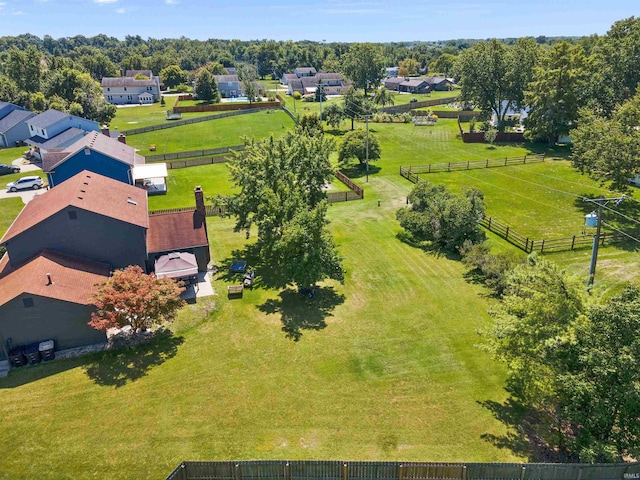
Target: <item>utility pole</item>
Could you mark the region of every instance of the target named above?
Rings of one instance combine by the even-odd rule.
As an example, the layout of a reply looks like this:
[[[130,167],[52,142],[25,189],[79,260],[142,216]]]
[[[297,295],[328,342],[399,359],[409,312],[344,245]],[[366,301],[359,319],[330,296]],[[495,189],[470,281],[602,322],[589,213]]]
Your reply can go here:
[[[319,117],[320,123],[322,120],[322,100],[323,94],[322,89],[322,85],[321,81],[320,81],[317,88],[320,90],[320,112]]]
[[[621,197],[607,198],[601,197],[597,199],[593,199],[583,198],[583,200],[598,205],[596,233],[594,237],[589,273],[589,276],[587,285],[587,289],[590,289],[594,282],[596,269],[597,258],[601,234],[602,216],[602,212],[603,206],[606,206],[610,201],[614,201],[615,206],[619,205],[626,196],[622,195]]]
[[[368,114],[365,118],[366,122],[366,183],[368,183],[369,169],[369,129],[368,125],[369,121],[369,117]]]

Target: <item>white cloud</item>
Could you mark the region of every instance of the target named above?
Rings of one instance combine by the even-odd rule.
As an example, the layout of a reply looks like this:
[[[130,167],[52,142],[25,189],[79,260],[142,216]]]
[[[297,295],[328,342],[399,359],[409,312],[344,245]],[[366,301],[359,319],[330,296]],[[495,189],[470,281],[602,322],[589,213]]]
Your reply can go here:
[[[121,14],[123,14],[127,11],[123,8],[118,8],[120,9],[116,9],[116,13]]]
[[[16,16],[20,16],[25,15],[27,14],[23,11],[14,11],[13,10],[12,15]]]
[[[117,0],[94,0],[94,2],[101,5],[110,4],[117,2]]]
[[[165,4],[170,5],[175,5],[180,3],[180,0],[165,0]]]

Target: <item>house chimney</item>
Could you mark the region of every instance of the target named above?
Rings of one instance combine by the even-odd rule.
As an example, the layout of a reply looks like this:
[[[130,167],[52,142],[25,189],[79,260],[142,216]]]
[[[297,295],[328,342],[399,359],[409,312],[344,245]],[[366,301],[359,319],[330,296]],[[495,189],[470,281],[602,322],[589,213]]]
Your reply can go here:
[[[196,205],[196,211],[200,213],[203,217],[206,217],[206,211],[204,201],[204,195],[201,186],[196,186],[194,189],[194,193]]]
[[[109,137],[110,137],[110,131],[108,125],[103,125],[101,128],[101,133],[106,136]]]
[[[46,274],[47,280],[47,285],[51,285],[53,284],[51,276],[51,274],[49,273]]]
[[[117,138],[118,141],[124,144],[126,144],[126,136],[124,134],[120,133]]]

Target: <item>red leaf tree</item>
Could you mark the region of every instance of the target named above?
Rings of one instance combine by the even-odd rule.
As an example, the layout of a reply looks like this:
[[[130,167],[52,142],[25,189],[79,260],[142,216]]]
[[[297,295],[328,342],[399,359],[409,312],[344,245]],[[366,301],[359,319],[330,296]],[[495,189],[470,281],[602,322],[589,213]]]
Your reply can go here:
[[[104,332],[113,327],[120,328],[130,324],[134,330],[143,329],[148,329],[156,324],[160,324],[173,320],[184,303],[180,298],[181,292],[185,289],[171,278],[159,279],[153,273],[148,275],[138,266],[130,266],[125,269],[115,271],[113,275],[99,290],[93,298],[93,304],[98,308],[91,316],[90,326]]]

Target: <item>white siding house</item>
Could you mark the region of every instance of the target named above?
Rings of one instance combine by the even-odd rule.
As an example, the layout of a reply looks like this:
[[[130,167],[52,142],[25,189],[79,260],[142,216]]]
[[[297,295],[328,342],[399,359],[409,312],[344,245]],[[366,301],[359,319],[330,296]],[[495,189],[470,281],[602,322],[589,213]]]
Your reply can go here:
[[[160,99],[160,81],[158,76],[151,75],[149,79],[137,79],[129,75],[121,77],[103,77],[101,84],[104,96],[107,102],[118,105],[123,104],[145,104],[152,103]]]

